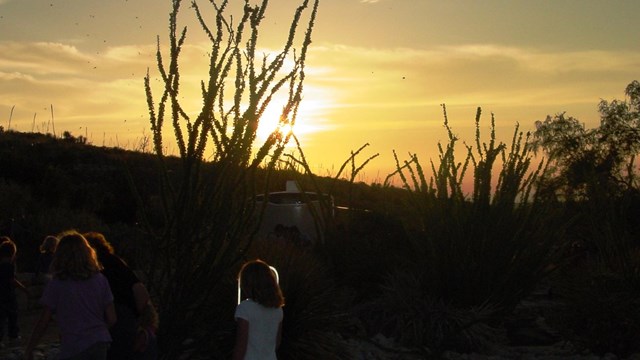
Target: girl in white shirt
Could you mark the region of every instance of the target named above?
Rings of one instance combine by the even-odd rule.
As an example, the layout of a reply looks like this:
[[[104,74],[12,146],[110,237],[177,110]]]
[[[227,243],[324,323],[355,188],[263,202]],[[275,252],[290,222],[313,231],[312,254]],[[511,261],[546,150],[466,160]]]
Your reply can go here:
[[[244,300],[239,303],[235,312],[237,327],[236,343],[234,349],[233,360],[276,360],[276,351],[280,344],[281,338],[284,300],[275,271],[266,263],[260,260],[253,260],[244,264],[240,271],[238,279]]]

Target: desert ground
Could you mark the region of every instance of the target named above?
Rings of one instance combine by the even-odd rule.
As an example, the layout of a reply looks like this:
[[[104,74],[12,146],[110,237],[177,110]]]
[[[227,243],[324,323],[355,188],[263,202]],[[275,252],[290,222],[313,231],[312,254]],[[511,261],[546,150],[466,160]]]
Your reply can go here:
[[[442,358],[448,360],[505,360],[509,359],[540,360],[640,360],[640,353],[624,359],[620,359],[612,354],[606,354],[602,356],[578,351],[568,342],[559,339],[552,328],[547,325],[543,316],[544,310],[554,306],[554,301],[548,299],[542,294],[538,294],[523,302],[521,312],[526,315],[523,323],[512,336],[520,336],[520,344],[513,346],[499,346],[483,354],[463,354],[452,352],[446,352]],[[26,273],[17,275],[19,279],[28,286],[29,296],[18,290],[19,312],[19,323],[21,340],[17,342],[10,342],[5,337],[3,346],[0,350],[0,360],[22,359],[24,347],[39,316],[41,309],[38,301],[44,286],[30,284],[31,274]],[[405,349],[395,345],[392,340],[378,334],[368,341],[350,341],[353,356],[353,360],[419,360],[425,357],[409,349]],[[49,326],[44,336],[40,341],[35,353],[35,360],[49,360],[56,359],[59,344],[57,328],[54,320]]]

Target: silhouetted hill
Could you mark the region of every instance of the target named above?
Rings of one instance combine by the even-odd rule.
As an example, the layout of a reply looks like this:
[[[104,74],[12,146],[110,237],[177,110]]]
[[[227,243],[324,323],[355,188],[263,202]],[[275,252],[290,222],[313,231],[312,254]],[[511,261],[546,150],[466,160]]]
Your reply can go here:
[[[136,205],[128,177],[130,173],[142,191],[148,194],[157,191],[157,183],[153,167],[153,155],[113,148],[99,147],[86,144],[80,139],[69,136],[61,139],[48,135],[32,133],[2,132],[0,138],[0,182],[21,187],[34,199],[50,207],[66,207],[95,214],[106,222],[116,222],[131,223],[136,221]]]
[[[159,180],[157,168],[158,162],[155,154],[96,146],[86,143],[86,139],[66,133],[60,138],[47,134],[0,131],[0,201],[3,205],[0,209],[0,235],[9,235],[19,244],[24,243],[32,254],[44,236],[71,228],[83,231],[90,229],[113,234],[114,246],[122,238],[130,238],[143,235],[130,233],[141,222],[138,195],[145,205],[158,202]],[[358,209],[379,210],[384,213],[402,207],[400,189],[386,188],[325,177],[316,177],[314,181],[291,170],[280,170],[270,175],[269,191],[284,191],[286,180],[298,179],[305,190],[326,192],[334,196],[336,205]],[[179,172],[180,158],[168,158],[167,165]],[[120,251],[126,250],[125,244],[120,244]]]
[[[84,143],[84,138],[75,138],[68,133],[62,138],[44,134],[0,131],[0,235],[9,235],[17,244],[23,260],[19,263],[29,270],[37,253],[37,247],[45,236],[72,228],[82,231],[95,230],[114,235],[114,245],[124,245],[120,248],[126,252],[125,240],[134,237],[139,219],[138,203],[132,182],[136,184],[137,192],[144,202],[158,193],[157,173],[154,167],[154,155],[114,148],[99,147]]]

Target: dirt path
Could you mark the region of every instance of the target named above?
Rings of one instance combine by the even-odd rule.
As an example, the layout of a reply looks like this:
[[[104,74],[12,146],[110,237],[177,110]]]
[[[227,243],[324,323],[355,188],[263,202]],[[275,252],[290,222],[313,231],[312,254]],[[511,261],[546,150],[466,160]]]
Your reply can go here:
[[[39,304],[39,300],[42,292],[43,286],[30,285],[31,274],[17,274],[18,279],[28,287],[30,294],[29,298],[24,292],[17,290],[18,306],[18,323],[21,339],[18,341],[10,341],[6,336],[3,340],[3,345],[0,349],[0,359],[21,359],[21,355],[33,329],[39,317],[42,308]],[[57,327],[54,320],[49,325],[39,344],[38,350],[36,355],[40,354],[39,358],[44,359],[43,355],[50,353],[50,348],[57,348],[59,336]]]

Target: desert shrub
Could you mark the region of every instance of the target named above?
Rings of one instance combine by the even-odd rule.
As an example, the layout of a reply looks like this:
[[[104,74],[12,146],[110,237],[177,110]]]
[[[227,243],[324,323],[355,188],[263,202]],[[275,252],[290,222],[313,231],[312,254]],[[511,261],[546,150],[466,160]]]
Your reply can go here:
[[[390,293],[403,291],[399,286],[414,286],[417,293],[428,294],[428,304],[445,304],[453,309],[476,312],[481,308],[485,324],[499,324],[502,318],[513,310],[518,303],[532,291],[548,272],[562,248],[559,241],[563,229],[561,219],[555,218],[550,210],[531,196],[538,171],[530,168],[532,159],[525,135],[516,128],[510,147],[495,141],[493,118],[489,143],[481,143],[479,124],[481,112],[479,108],[476,118],[476,147],[467,146],[467,156],[464,162],[456,162],[454,156],[457,139],[449,128],[445,110],[445,125],[449,134],[449,143],[446,147],[440,146],[439,166],[431,162],[433,174],[429,182],[416,155],[402,165],[398,162],[398,174],[404,183],[414,214],[405,225],[410,232],[411,245],[405,251],[406,262],[414,264],[398,270],[402,272],[414,273],[409,284],[393,281],[386,286],[396,286]],[[403,305],[407,300],[399,296],[386,298],[386,302],[377,304],[379,308],[411,309]],[[461,187],[467,171],[472,171],[474,183],[472,192],[468,198]],[[502,164],[497,181],[493,181],[494,168],[500,159]],[[464,346],[483,342],[469,339]],[[444,342],[440,345],[456,346],[456,342]],[[406,315],[394,314],[399,319],[411,317]],[[443,314],[456,314],[452,311]]]
[[[10,225],[4,223],[14,220],[22,218],[28,215],[30,205],[33,201],[32,195],[28,187],[10,180],[0,179],[0,204],[4,204],[4,206],[0,207],[0,231],[5,232]]]
[[[552,318],[553,324],[566,338],[578,346],[599,354],[611,352],[620,357],[625,357],[640,351],[640,248],[637,241],[638,237],[637,226],[632,219],[637,217],[637,197],[629,194],[623,197],[593,197],[590,201],[580,204],[582,228],[582,241],[584,245],[580,252],[576,252],[554,277],[553,290],[563,301],[564,305]]]
[[[588,130],[577,118],[560,113],[554,116],[549,116],[543,121],[537,121],[531,144],[544,152],[550,165],[543,174],[540,189],[547,197],[566,200],[577,200],[592,199],[604,194],[614,196],[619,195],[630,189],[638,189],[637,164],[637,156],[640,152],[640,138],[638,130],[640,123],[640,82],[633,80],[625,89],[626,100],[601,100],[598,106],[600,117],[600,126]]]
[[[377,296],[379,292],[379,287],[385,276],[394,271],[404,260],[403,255],[407,245],[407,236],[400,220],[393,216],[371,211],[355,210],[339,210],[338,218],[347,218],[339,221],[341,225],[330,232],[323,245],[316,248],[316,252],[321,254],[334,273],[338,283],[352,291],[355,297],[355,302],[365,301]]]
[[[39,231],[46,235],[56,234],[65,230],[72,229],[84,230],[85,229],[104,229],[106,226],[103,221],[93,214],[64,207],[56,208],[45,208],[35,215],[29,225],[31,229]]]
[[[640,351],[640,289],[634,284],[616,274],[597,274],[585,272],[578,274],[574,273],[571,277],[565,274],[562,283],[556,283],[557,287],[554,291],[563,298],[564,305],[555,312],[549,316],[550,323],[559,331],[563,338],[570,341],[579,348],[587,349],[596,354],[614,353],[622,359]]]
[[[487,303],[468,307],[456,306],[436,297],[425,288],[421,271],[412,271],[407,267],[386,277],[381,287],[381,294],[372,301],[356,307],[356,312],[370,331],[369,336],[377,332],[396,339],[401,345],[419,349],[426,356],[436,356],[446,349],[456,349],[460,351],[476,351],[485,349],[497,341],[501,341],[504,336],[500,330],[488,324],[495,310]]]
[[[36,265],[39,252],[38,248],[45,236],[50,235],[55,235],[62,231],[70,229],[97,229],[104,228],[105,224],[93,214],[64,207],[50,207],[45,204],[34,201],[28,209],[29,213],[22,217],[18,218],[14,218],[10,225],[10,231],[6,233],[15,241],[19,249],[19,261],[18,263],[19,271],[33,271]]]
[[[360,161],[361,156],[369,144],[365,144],[351,153],[332,178],[315,176],[309,167],[302,149],[294,136],[298,146],[297,155],[287,154],[289,168],[300,168],[305,171],[292,173],[298,182],[318,193],[330,195],[332,199],[339,198],[344,202],[336,208],[332,203],[321,200],[319,210],[313,215],[316,219],[316,226],[322,228],[320,240],[314,245],[314,250],[330,268],[340,286],[345,287],[354,293],[356,302],[364,298],[370,299],[385,274],[395,267],[397,249],[405,247],[406,235],[397,214],[389,212],[384,203],[368,208],[362,206],[374,204],[362,199],[366,198],[370,201],[372,197],[363,197],[363,190],[383,197],[388,195],[390,188],[378,188],[374,190],[361,184],[354,182],[358,175],[378,154],[371,155]]]

